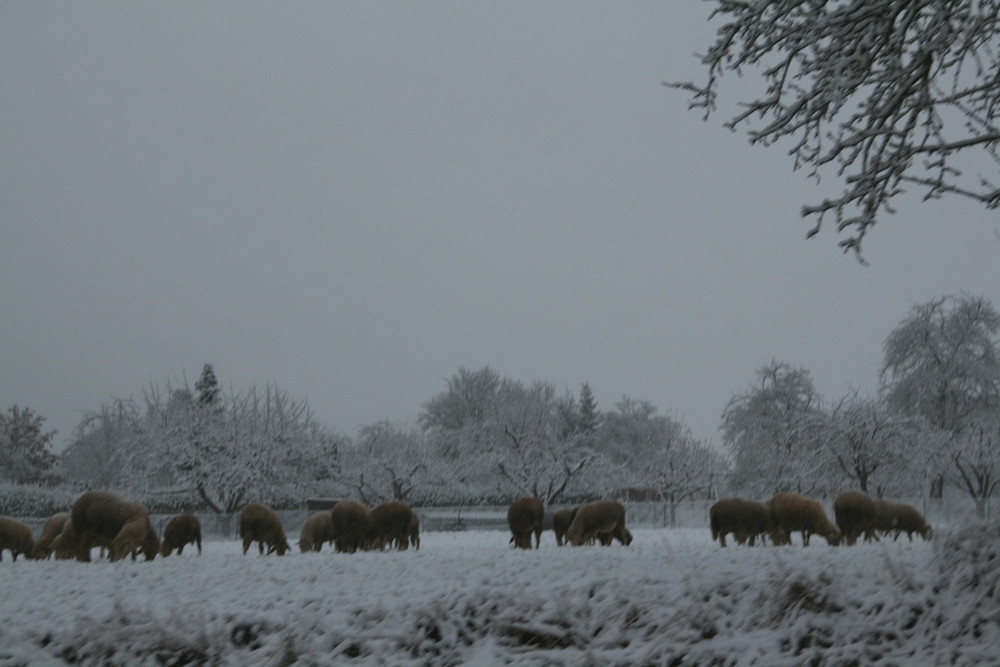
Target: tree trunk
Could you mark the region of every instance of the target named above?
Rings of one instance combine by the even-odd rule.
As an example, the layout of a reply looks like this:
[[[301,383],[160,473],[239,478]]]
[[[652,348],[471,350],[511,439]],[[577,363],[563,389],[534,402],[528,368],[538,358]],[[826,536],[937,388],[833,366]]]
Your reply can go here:
[[[975,498],[976,510],[977,519],[984,520],[988,518],[987,513],[989,498],[980,496]]]
[[[197,484],[197,490],[199,495],[202,499],[209,507],[213,511],[218,514],[224,514],[223,509],[216,503],[209,498],[205,490],[203,485]]]
[[[943,474],[937,474],[931,481],[929,492],[930,498],[939,499],[943,498],[943,492],[945,479]]]

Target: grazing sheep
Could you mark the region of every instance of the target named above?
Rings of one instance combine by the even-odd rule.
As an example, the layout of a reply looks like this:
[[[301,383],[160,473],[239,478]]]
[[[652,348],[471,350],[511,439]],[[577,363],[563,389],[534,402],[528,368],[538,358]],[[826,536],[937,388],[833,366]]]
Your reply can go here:
[[[192,544],[197,545],[199,556],[202,552],[202,538],[200,521],[197,516],[188,513],[173,517],[166,525],[160,552],[163,557],[169,556],[173,549],[177,549],[177,556],[181,555],[185,545]]]
[[[535,548],[539,548],[544,514],[544,505],[540,499],[533,497],[522,497],[512,502],[508,509],[508,523],[512,536],[512,541],[518,549],[531,549],[531,534],[535,534]]]
[[[62,532],[66,524],[70,519],[70,512],[61,512],[54,515],[47,520],[43,527],[41,535],[35,543],[32,555],[33,559],[46,560],[52,555],[54,548],[53,544]]]
[[[565,542],[565,536],[575,517],[578,507],[571,509],[565,509],[556,511],[552,517],[553,530],[556,538],[557,546],[563,546]]]
[[[881,535],[887,535],[894,530],[895,517],[890,506],[895,504],[881,499],[874,499],[874,503],[876,511],[875,520],[870,530],[865,533],[865,541],[879,541]]]
[[[911,542],[913,538],[913,533],[917,533],[925,540],[931,539],[932,533],[932,528],[926,521],[920,512],[914,507],[907,504],[897,503],[894,509],[896,534],[894,540],[898,538],[901,533],[907,533],[908,538]]]
[[[91,546],[107,545],[109,549],[109,560],[116,561],[130,555],[134,561],[137,554],[141,550],[148,561],[152,560],[159,551],[160,544],[147,512],[143,507],[111,493],[98,491],[85,493],[72,505],[71,520],[76,534],[77,550],[76,557],[78,561],[89,562]]]
[[[323,511],[312,514],[308,517],[301,528],[299,544],[301,552],[320,552],[323,544],[327,542],[332,543],[334,538],[333,522],[331,512]]]
[[[371,512],[365,504],[353,499],[345,499],[336,503],[330,512],[334,545],[337,552],[346,553],[353,553],[360,549],[366,548],[367,536],[371,521]]]
[[[52,547],[55,559],[58,560],[69,560],[75,558],[77,551],[77,539],[75,530],[71,518],[64,523],[63,528],[59,535],[53,540]]]
[[[247,553],[252,542],[257,541],[260,555],[265,555],[264,546],[268,545],[267,553],[276,552],[278,556],[282,556],[290,549],[280,519],[272,509],[263,503],[255,502],[247,505],[241,510],[239,524],[239,532],[243,545],[243,555]]]
[[[834,508],[835,520],[842,536],[848,546],[854,545],[860,536],[869,534],[873,529],[877,514],[876,503],[866,493],[859,491],[847,491],[838,495],[834,502]]]
[[[713,541],[717,539],[722,547],[726,547],[725,536],[731,532],[738,544],[749,543],[749,546],[754,546],[758,538],[763,542],[763,535],[772,532],[769,509],[765,504],[736,497],[728,497],[719,500],[711,506],[709,511],[710,525]]]
[[[6,549],[11,552],[12,558],[15,562],[19,555],[24,555],[26,559],[32,557],[34,542],[31,529],[23,523],[7,516],[0,516],[0,561],[2,561],[2,552]]]
[[[778,493],[768,503],[772,527],[776,532],[780,530],[788,540],[783,543],[791,544],[791,532],[798,531],[802,532],[804,546],[808,546],[810,535],[815,533],[823,536],[830,545],[838,545],[840,538],[840,534],[836,526],[829,521],[820,503],[802,494],[794,493]]]
[[[917,533],[926,540],[930,539],[933,532],[921,513],[914,506],[885,500],[875,500],[875,520],[870,531],[865,534],[865,540],[878,540],[878,536],[894,533],[893,541],[897,541],[904,532],[908,538],[913,542],[913,533]]]
[[[419,550],[420,546],[420,520],[415,511],[411,515],[409,530],[409,542],[413,545],[415,550]]]
[[[612,500],[602,500],[583,505],[578,508],[576,515],[566,534],[566,538],[571,545],[577,546],[590,542],[595,539],[601,540],[602,545],[610,545],[613,539],[618,539],[621,544],[626,546],[632,542],[632,536],[625,526],[625,508],[620,502]]]
[[[387,546],[394,546],[399,550],[405,550],[409,542],[408,538],[410,527],[412,511],[407,503],[400,501],[390,501],[378,505],[371,510],[369,528],[367,538],[367,549],[381,551]]]

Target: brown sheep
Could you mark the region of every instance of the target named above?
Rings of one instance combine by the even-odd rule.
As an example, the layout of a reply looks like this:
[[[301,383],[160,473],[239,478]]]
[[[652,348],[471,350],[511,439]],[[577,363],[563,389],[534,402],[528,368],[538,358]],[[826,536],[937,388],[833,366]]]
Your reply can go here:
[[[802,494],[796,493],[778,493],[768,503],[772,526],[776,533],[780,530],[784,537],[780,542],[790,544],[792,531],[802,532],[804,546],[808,546],[810,535],[815,533],[823,536],[831,546],[839,544],[840,534],[836,526],[829,521],[820,503]]]
[[[769,509],[765,504],[736,497],[726,497],[713,504],[709,510],[710,526],[713,540],[719,540],[721,546],[726,547],[725,536],[731,532],[738,544],[749,543],[749,546],[754,546],[759,538],[763,544],[763,535],[772,532]]]
[[[12,558],[15,562],[19,555],[24,555],[26,559],[32,557],[34,542],[31,529],[23,523],[7,516],[0,516],[0,561],[2,561],[2,552],[6,549],[11,552]]]
[[[241,510],[239,522],[239,532],[243,545],[243,555],[247,553],[252,542],[257,541],[260,555],[264,555],[264,545],[268,545],[267,553],[276,552],[278,556],[282,556],[290,549],[280,519],[272,509],[263,503],[255,502],[247,505]]]
[[[918,510],[911,505],[889,501],[877,500],[876,504],[877,514],[874,529],[884,533],[895,532],[894,541],[898,539],[901,534],[905,532],[911,542],[913,533],[917,533],[926,540],[932,536],[932,530]]]
[[[834,502],[834,511],[836,523],[844,540],[848,546],[854,545],[860,536],[870,534],[876,521],[877,511],[875,502],[866,493],[859,491],[847,491],[838,495]]]
[[[202,552],[202,537],[200,521],[196,515],[187,513],[175,516],[168,522],[165,528],[160,553],[164,557],[169,556],[173,549],[177,549],[177,556],[181,555],[184,547],[188,544],[196,544],[200,556]]]
[[[77,551],[77,539],[75,530],[71,518],[64,523],[63,528],[59,535],[53,540],[52,547],[55,559],[58,560],[69,560],[75,558]]]
[[[887,535],[894,530],[894,517],[890,507],[893,503],[880,499],[874,499],[874,503],[876,510],[876,515],[875,520],[871,528],[865,535],[865,541],[878,541],[881,535]]]
[[[602,500],[583,505],[578,508],[575,518],[567,531],[566,538],[571,545],[578,546],[598,538],[604,546],[611,545],[612,539],[617,539],[625,546],[631,543],[632,537],[625,525],[625,508],[620,502],[612,500]]]
[[[565,509],[556,511],[552,517],[553,529],[556,538],[557,546],[563,546],[565,542],[565,537],[570,526],[574,520],[578,507],[571,509]]]
[[[58,537],[62,532],[66,524],[70,519],[70,512],[60,512],[48,519],[44,525],[40,537],[35,543],[34,549],[32,555],[34,559],[44,560],[49,558],[52,554],[54,549],[53,544]]]
[[[531,549],[531,534],[535,534],[535,549],[539,548],[544,514],[544,505],[540,499],[533,497],[522,497],[512,502],[508,509],[508,523],[512,536],[512,541],[518,549]]]
[[[312,514],[308,517],[301,528],[299,544],[301,552],[320,552],[323,544],[327,542],[332,543],[334,538],[332,517],[330,511],[323,511]]]
[[[360,549],[366,548],[367,536],[371,521],[371,512],[365,504],[353,499],[345,499],[336,503],[330,512],[331,516],[333,538],[335,550],[342,553],[353,553]]]
[[[399,550],[405,550],[409,542],[408,538],[412,513],[410,506],[403,501],[389,501],[378,505],[371,510],[369,528],[367,538],[367,549],[381,551],[387,546],[394,546]]]
[[[78,549],[78,541],[76,532],[71,518],[64,523],[63,529],[55,539],[52,544],[53,553],[56,560],[71,560],[76,557]],[[98,546],[100,550],[99,554],[101,558],[105,557],[109,543],[103,542],[93,544],[93,546]]]
[[[85,492],[73,505],[71,517],[77,540],[77,561],[90,562],[90,550],[92,546],[107,545],[109,549],[109,560],[116,561],[128,556],[135,560],[137,553],[142,550],[147,560],[152,560],[159,551],[159,540],[149,519],[148,512],[141,506],[109,492]]]

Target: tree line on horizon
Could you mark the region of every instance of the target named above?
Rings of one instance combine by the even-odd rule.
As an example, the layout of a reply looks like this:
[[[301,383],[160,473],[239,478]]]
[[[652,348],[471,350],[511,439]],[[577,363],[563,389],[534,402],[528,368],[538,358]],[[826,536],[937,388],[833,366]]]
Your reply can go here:
[[[56,457],[49,449],[54,432],[44,432],[44,418],[16,405],[0,416],[0,471],[9,490],[0,492],[0,502],[10,502],[26,484],[57,489],[114,489],[154,506],[234,512],[247,502],[259,499],[279,507],[295,507],[311,496],[356,497],[370,504],[396,498],[415,505],[503,503],[522,495],[538,496],[547,504],[573,503],[618,494],[668,503],[672,520],[678,503],[691,498],[710,500],[732,492],[762,498],[784,490],[828,497],[850,487],[878,496],[920,495],[939,498],[947,485],[969,497],[982,517],[1000,480],[1000,317],[989,300],[954,294],[916,305],[884,341],[879,392],[868,396],[854,390],[832,401],[818,395],[808,370],[777,359],[759,368],[745,390],[734,394],[721,414],[722,450],[694,437],[686,424],[647,401],[625,396],[609,410],[600,410],[588,382],[575,393],[547,381],[524,382],[505,377],[488,366],[473,371],[460,366],[412,424],[383,420],[361,427],[353,438],[315,420],[305,400],[293,398],[276,384],[223,393],[211,364],[206,364],[194,387],[168,382],[146,388],[140,400],[116,399],[83,416],[66,450]]]

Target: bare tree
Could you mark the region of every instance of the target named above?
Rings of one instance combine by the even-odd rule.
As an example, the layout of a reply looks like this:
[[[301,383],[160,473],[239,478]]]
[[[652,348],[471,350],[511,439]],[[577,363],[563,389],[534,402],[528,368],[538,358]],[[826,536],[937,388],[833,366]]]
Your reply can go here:
[[[882,387],[888,404],[894,411],[925,418],[929,424],[947,434],[949,446],[960,442],[982,415],[1000,408],[1000,316],[989,301],[981,297],[947,296],[916,305],[884,342],[884,361],[881,373]],[[942,470],[932,480],[931,496],[940,497],[945,477]]]
[[[947,455],[951,463],[951,476],[954,484],[974,501],[978,518],[988,518],[989,502],[994,493],[1000,486],[1000,418],[995,410],[990,410],[971,419],[969,425],[952,439],[947,449]]]
[[[447,382],[447,389],[424,405],[424,411],[418,419],[425,429],[436,429],[457,430],[469,425],[479,424],[483,422],[491,405],[495,402],[503,379],[497,372],[487,366],[474,372],[461,367]]]
[[[818,442],[810,436],[820,401],[808,371],[783,362],[773,361],[757,371],[757,383],[731,399],[723,413],[723,439],[733,458],[732,486],[760,496],[785,491],[809,492],[817,485],[821,477],[823,462]]]
[[[117,399],[108,404],[103,405],[97,410],[86,413],[74,432],[74,438],[60,457],[60,466],[65,477],[70,480],[84,483],[98,489],[126,488],[135,484],[137,477],[138,457],[142,456],[142,414],[139,408],[133,401],[126,399]]]
[[[878,398],[860,396],[857,391],[852,391],[833,406],[832,411],[818,414],[821,441],[835,478],[847,481],[860,490],[880,496],[887,490],[898,492],[913,486],[913,481],[919,477],[918,471],[931,456],[923,446],[925,441],[922,420],[893,412]]]
[[[348,486],[350,493],[371,506],[385,500],[397,500],[412,502],[414,495],[432,495],[429,488],[439,481],[434,452],[420,432],[383,420],[361,428],[357,441],[344,450],[342,481]]]
[[[704,109],[706,118],[716,110],[720,81],[724,73],[760,69],[767,87],[726,124],[731,129],[748,126],[749,141],[767,146],[786,140],[796,168],[807,168],[814,178],[829,170],[845,183],[842,194],[802,208],[802,215],[818,218],[808,235],[816,235],[828,214],[833,216],[839,232],[847,232],[840,245],[861,255],[861,241],[882,212],[892,213],[891,200],[912,185],[925,192],[925,199],[948,194],[967,196],[991,209],[1000,205],[997,110],[1000,106],[1000,0],[841,0],[827,3],[808,0],[717,0],[713,14],[726,20],[702,61],[709,71],[706,83],[666,83],[692,92],[691,107]],[[971,149],[980,149],[980,162],[957,160]]]
[[[565,412],[559,408],[565,404],[557,398],[555,386],[546,382],[534,382],[529,387],[513,380],[504,380],[488,419],[491,441],[488,447],[488,457],[500,478],[517,493],[539,497],[547,504],[557,501],[573,481],[581,476],[600,460],[600,456],[590,447],[586,436],[566,427]]]
[[[53,431],[44,432],[42,426],[45,418],[35,413],[28,407],[20,408],[13,404],[6,413],[0,413],[0,475],[16,482],[34,482],[42,478],[56,461],[56,457],[50,450],[50,443],[57,432]]]
[[[171,392],[172,400],[164,403],[153,394],[147,394],[148,424],[155,434],[161,456],[166,456],[180,479],[190,484],[209,507],[219,513],[234,512],[251,499],[259,499],[280,485],[311,480],[329,470],[336,462],[336,445],[315,422],[305,400],[293,400],[280,388],[268,384],[263,391],[254,386],[246,391],[225,395],[211,403],[183,399],[184,395],[194,397],[189,391]]]

